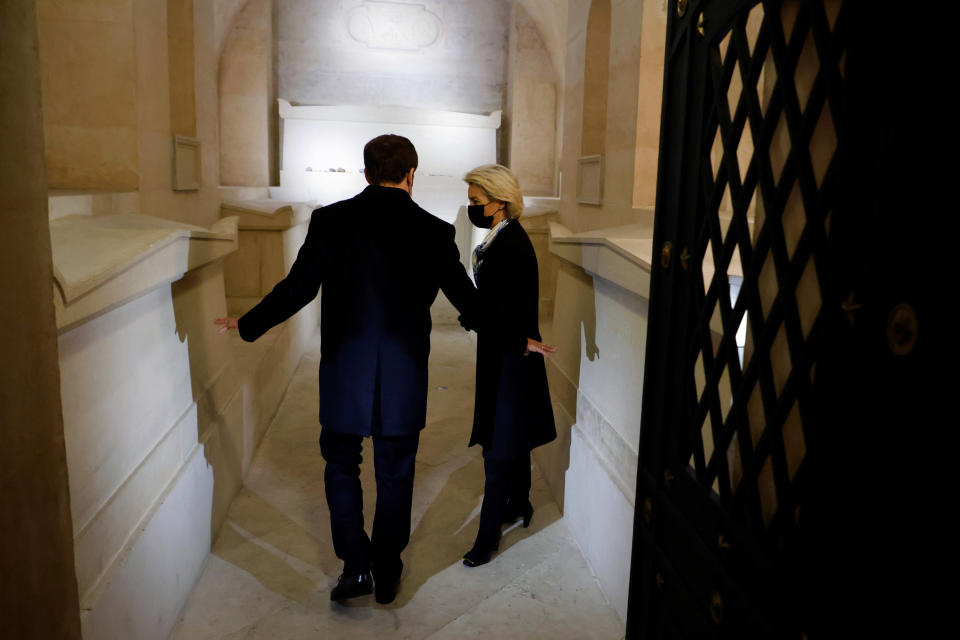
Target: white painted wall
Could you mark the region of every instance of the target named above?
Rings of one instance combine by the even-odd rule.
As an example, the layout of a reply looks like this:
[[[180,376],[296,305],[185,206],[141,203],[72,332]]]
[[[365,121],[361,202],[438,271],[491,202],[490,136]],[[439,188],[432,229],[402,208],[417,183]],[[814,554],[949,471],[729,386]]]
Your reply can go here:
[[[500,123],[500,113],[485,116],[393,107],[290,107],[281,102],[280,112],[283,119],[281,187],[283,197],[298,200],[313,200],[326,204],[352,197],[368,186],[364,175],[363,147],[371,139],[386,132],[408,137],[417,149],[419,160],[412,197],[422,208],[453,224],[461,206],[467,202],[467,186],[462,179],[466,172],[479,165],[496,162],[496,136]]]

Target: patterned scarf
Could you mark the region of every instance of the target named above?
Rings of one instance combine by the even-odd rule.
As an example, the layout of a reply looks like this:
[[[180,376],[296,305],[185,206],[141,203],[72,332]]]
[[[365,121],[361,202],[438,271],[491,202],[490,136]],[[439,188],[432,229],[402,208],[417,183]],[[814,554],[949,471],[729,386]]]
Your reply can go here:
[[[504,219],[489,231],[483,242],[475,247],[472,256],[472,265],[475,284],[477,281],[477,276],[479,269],[482,264],[484,255],[501,229],[505,227],[510,219]]]

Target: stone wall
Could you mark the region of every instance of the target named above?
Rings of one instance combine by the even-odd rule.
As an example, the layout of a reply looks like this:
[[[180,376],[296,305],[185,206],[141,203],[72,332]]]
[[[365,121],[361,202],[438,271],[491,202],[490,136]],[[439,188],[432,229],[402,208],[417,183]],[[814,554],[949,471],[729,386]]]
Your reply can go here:
[[[57,189],[139,193],[138,213],[209,226],[218,218],[219,161],[216,57],[213,3],[208,0],[160,2],[156,0],[91,0],[81,3],[38,0],[38,14],[46,159],[49,188]],[[200,190],[173,192],[173,133],[194,134],[200,141]],[[192,51],[175,45],[192,31]],[[177,24],[167,24],[171,14]],[[185,77],[192,69],[193,78]]]
[[[333,3],[318,3],[313,0],[277,0],[278,96],[294,103],[326,105],[387,105],[483,113],[503,108],[506,77],[506,47],[510,17],[508,0],[424,0],[414,3],[392,3],[369,0],[349,0]]]
[[[518,177],[524,194],[528,196],[552,196],[556,194],[557,159],[556,146],[558,114],[558,83],[550,55],[535,21],[523,6],[517,2],[513,9],[509,42],[510,57],[506,123],[509,128],[509,155],[507,163]]]
[[[136,638],[145,640],[166,638],[201,569],[220,521],[241,480],[241,456],[252,455],[253,440],[244,438],[244,397],[237,383],[230,344],[210,320],[226,313],[221,259],[236,248],[236,218],[219,222],[211,231],[135,215],[68,216],[49,223],[57,284],[39,288],[53,294],[57,323],[63,434],[67,460],[75,563],[83,638]]]
[[[4,0],[0,5],[0,39],[3,49],[0,64],[0,124],[4,139],[0,149],[0,169],[6,178],[0,186],[0,224],[4,230],[0,243],[0,299],[0,323],[5,327],[0,372],[0,424],[4,442],[0,450],[0,566],[0,613],[5,637],[28,639],[53,638],[80,639],[79,608],[73,558],[73,543],[60,389],[54,305],[50,294],[53,277],[49,230],[40,97],[40,66],[37,54],[36,3],[32,0]]]
[[[563,511],[565,519],[607,597],[624,620],[626,615],[633,523],[648,310],[649,263],[640,256],[626,251],[600,236],[586,238],[574,236],[561,225],[551,224],[551,253],[556,267],[553,318],[544,325],[544,339],[559,348],[546,362],[558,436],[556,441],[534,451],[534,457]]]
[[[570,0],[569,7],[563,114],[561,172],[561,221],[574,231],[594,230],[645,221],[652,222],[652,203],[635,195],[638,184],[655,184],[656,162],[650,163],[647,152],[639,154],[643,163],[638,175],[638,146],[642,140],[645,149],[651,145],[647,132],[653,128],[659,141],[659,125],[652,123],[650,110],[638,104],[638,96],[643,92],[646,101],[654,100],[651,95],[660,93],[660,88],[649,85],[649,78],[656,76],[656,71],[643,72],[642,42],[649,37],[651,42],[650,65],[658,64],[662,72],[662,53],[658,59],[655,45],[657,30],[666,27],[653,18],[647,23],[647,14],[665,15],[661,2],[590,0]],[[578,157],[600,153],[603,157],[603,199],[600,205],[577,203]],[[604,56],[595,51],[588,55],[588,43],[605,42],[603,32],[588,33],[592,12],[594,27],[607,24],[602,19],[607,3],[610,11],[607,80],[604,86],[593,86],[597,70],[587,70],[588,63]],[[605,91],[605,103],[593,94]]]
[[[137,190],[140,182],[138,150],[137,89],[137,63],[132,0],[107,1],[76,4],[46,0],[38,0],[40,58],[43,65],[43,107],[48,181],[51,188],[81,189],[85,188],[118,191]]]
[[[643,3],[640,41],[639,82],[637,97],[636,134],[633,203],[635,207],[651,208],[655,206],[657,173],[659,156],[660,116],[662,101],[666,31],[666,1],[648,1]]]
[[[235,186],[265,186],[278,183],[276,153],[277,108],[274,89],[273,29],[273,2],[269,0],[249,0],[236,17],[224,43],[219,66],[220,162],[221,184]]]

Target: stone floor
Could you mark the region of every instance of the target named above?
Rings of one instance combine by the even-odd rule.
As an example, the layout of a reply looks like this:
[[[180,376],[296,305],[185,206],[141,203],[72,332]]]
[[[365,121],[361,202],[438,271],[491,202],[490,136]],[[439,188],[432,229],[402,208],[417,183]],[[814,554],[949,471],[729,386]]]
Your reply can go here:
[[[369,596],[341,605],[328,600],[342,565],[333,554],[322,477],[324,465],[317,446],[316,387],[319,341],[312,343],[255,458],[243,488],[234,501],[202,575],[172,636],[172,640],[221,639],[377,638],[467,638],[622,639],[624,625],[606,601],[567,528],[538,470],[534,467],[532,499],[536,512],[528,530],[516,525],[505,532],[500,551],[490,564],[469,570],[459,562],[475,536],[484,482],[479,448],[466,448],[472,416],[474,377],[474,344],[459,326],[437,326],[433,332],[427,429],[423,432],[417,461],[411,542],[404,554],[405,572],[396,602],[382,607]],[[368,528],[375,500],[375,487],[368,447],[362,472]]]

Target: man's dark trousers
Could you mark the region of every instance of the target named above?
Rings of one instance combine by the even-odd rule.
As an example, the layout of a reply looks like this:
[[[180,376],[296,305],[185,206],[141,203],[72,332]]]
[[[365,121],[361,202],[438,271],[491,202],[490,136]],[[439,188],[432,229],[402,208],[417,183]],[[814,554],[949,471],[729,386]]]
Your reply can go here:
[[[389,582],[398,578],[402,569],[400,554],[409,542],[415,461],[419,440],[419,432],[398,436],[373,436],[375,477],[377,486],[377,500],[371,540],[364,531],[362,491],[359,475],[362,458],[362,435],[338,433],[325,427],[321,432],[320,443],[321,453],[327,463],[324,476],[327,501],[330,510],[333,542],[335,553],[344,563],[344,575],[356,575],[373,570],[375,579]]]

